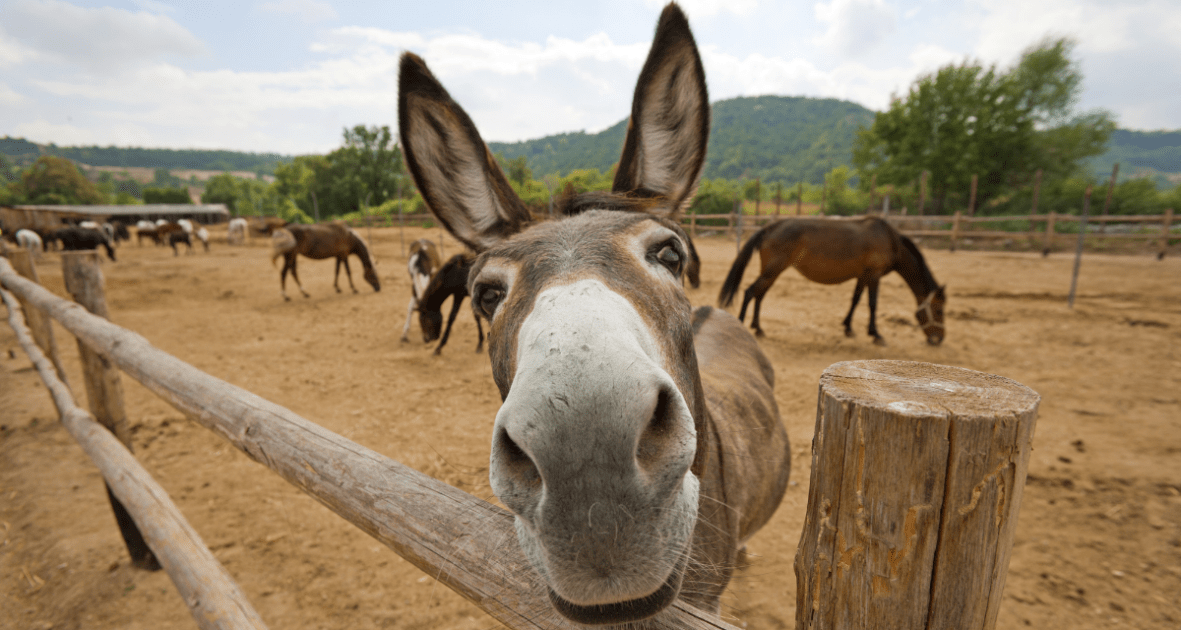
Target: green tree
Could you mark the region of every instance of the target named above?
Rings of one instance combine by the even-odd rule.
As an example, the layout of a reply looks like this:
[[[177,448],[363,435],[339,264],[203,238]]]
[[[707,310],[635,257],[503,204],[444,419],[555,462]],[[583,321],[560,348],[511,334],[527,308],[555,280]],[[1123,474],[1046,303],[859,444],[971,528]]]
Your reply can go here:
[[[330,153],[326,163],[309,163],[315,174],[312,187],[316,192],[322,214],[338,215],[359,210],[364,206],[379,206],[396,195],[399,182],[404,172],[400,150],[394,143],[388,126],[372,127],[359,125],[344,131],[344,146]]]
[[[232,214],[236,216],[240,215],[237,205],[239,193],[238,179],[227,172],[212,177],[206,181],[206,185],[201,197],[201,202],[205,204],[225,204]]]
[[[146,204],[193,204],[188,188],[164,188],[148,187],[143,189],[143,202]]]
[[[82,175],[70,160],[52,155],[45,155],[38,158],[29,169],[22,173],[21,181],[15,185],[13,192],[15,196],[30,204],[98,204],[104,202],[104,196],[95,184]]]
[[[1078,171],[1082,159],[1101,153],[1114,126],[1108,113],[1099,111],[1077,116],[1072,110],[1081,88],[1082,75],[1069,56],[1074,43],[1067,38],[1044,42],[1026,51],[1017,65],[1006,71],[967,61],[918,78],[904,98],[895,99],[888,111],[877,114],[871,127],[859,131],[854,146],[853,162],[862,173],[862,186],[876,173],[878,185],[907,185],[928,170],[932,204],[935,212],[943,212],[949,193],[968,189],[973,174],[980,176],[976,202],[979,208],[1008,187],[1025,186],[1038,168],[1050,179],[1065,177]]]

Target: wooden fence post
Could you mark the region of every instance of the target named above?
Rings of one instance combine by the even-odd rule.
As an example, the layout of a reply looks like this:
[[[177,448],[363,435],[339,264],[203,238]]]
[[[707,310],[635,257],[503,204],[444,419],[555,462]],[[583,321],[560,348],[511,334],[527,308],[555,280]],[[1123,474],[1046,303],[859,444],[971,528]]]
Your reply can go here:
[[[733,227],[736,237],[736,252],[741,249],[742,233],[743,229],[742,216],[742,202],[740,197],[735,203],[733,217]]]
[[[951,239],[949,247],[949,251],[953,252],[956,251],[956,247],[960,232],[961,220],[962,215],[960,211],[956,211],[954,216]]]
[[[920,182],[919,200],[918,205],[917,214],[922,216],[924,213],[926,198],[928,171],[924,170],[921,175]]]
[[[82,363],[89,408],[96,420],[110,431],[131,451],[132,447],[129,428],[123,404],[123,395],[119,371],[106,359],[78,340],[78,346]],[[79,304],[95,315],[109,319],[99,258],[96,250],[62,252],[63,279],[67,290]],[[147,570],[158,570],[160,565],[128,512],[107,486],[107,490],[116,519],[134,565]]]
[[[873,630],[890,628],[976,630],[994,629],[1003,591],[1027,471],[1039,394],[1013,380],[960,368],[902,361],[856,361],[833,364],[821,376],[806,519],[795,559],[797,582],[796,629],[801,630]]]
[[[826,181],[822,186],[822,195],[819,213],[820,217],[825,215],[825,210],[827,191],[827,186]]]
[[[1055,230],[1056,213],[1050,211],[1046,223],[1046,227],[1042,253],[1043,257],[1048,256],[1051,252]]]
[[[60,359],[52,326],[52,320],[38,309],[32,308],[22,300],[21,305],[26,315],[26,320],[36,344],[40,347],[53,364],[59,379],[69,387],[69,383]],[[14,268],[18,274],[40,285],[39,276],[30,254],[27,250],[19,248],[10,252],[8,257]]]
[[[697,237],[697,218],[696,214],[690,214],[690,234],[691,238],[696,239]]]
[[[1112,174],[1110,179],[1102,214],[1103,218],[1099,225],[1099,230],[1100,234],[1104,234],[1105,232],[1110,205],[1113,197],[1113,193],[1120,166],[1117,161],[1113,166]]]
[[[1162,226],[1162,234],[1159,252],[1157,256],[1158,260],[1163,260],[1166,256],[1173,217],[1174,210],[1170,208],[1165,210],[1165,217]]]
[[[1076,247],[1076,255],[1073,267],[1071,284],[1068,299],[1068,308],[1073,308],[1077,284],[1085,238],[1092,187],[1088,186],[1085,191],[1082,209],[1078,227],[1079,231]]]
[[[798,184],[797,197],[797,216],[800,216],[802,213],[802,203],[803,185],[802,181]]]

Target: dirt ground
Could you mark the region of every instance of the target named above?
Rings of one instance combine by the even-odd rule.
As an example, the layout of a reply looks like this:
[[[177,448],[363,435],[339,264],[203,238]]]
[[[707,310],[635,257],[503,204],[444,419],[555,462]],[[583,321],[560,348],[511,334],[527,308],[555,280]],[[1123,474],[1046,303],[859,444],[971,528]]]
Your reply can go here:
[[[1072,261],[1070,255],[927,251],[936,279],[949,285],[948,336],[942,347],[928,347],[913,322],[914,300],[896,274],[883,282],[878,325],[890,345],[878,348],[865,336],[866,306],[854,317],[858,336],[847,340],[839,329],[853,286],[828,287],[807,282],[792,270],[780,278],[765,302],[762,345],[777,369],[776,396],[794,448],[793,481],[773,521],[750,543],[753,564],[739,573],[724,598],[724,618],[745,628],[794,628],[795,584],[792,563],[804,518],[818,377],[834,361],[886,358],[936,362],[1005,375],[1036,389],[1044,398],[998,627],[1060,629],[1115,627],[1177,629],[1181,616],[1181,258],[1159,262],[1147,254],[1084,258],[1077,305],[1066,308]],[[216,232],[212,252],[175,257],[166,248],[121,246],[118,262],[104,264],[112,320],[200,369],[268,398],[327,428],[480,497],[491,498],[486,473],[492,422],[499,404],[486,355],[474,355],[475,327],[466,304],[443,356],[432,356],[414,323],[411,343],[399,343],[410,286],[396,228],[372,231],[383,289],[376,294],[358,277],[358,295],[331,291],[332,262],[300,261],[301,277],[312,298],[283,302],[263,238],[246,247],[228,247]],[[123,383],[137,455],[173,498],[272,628],[494,628],[497,622],[125,377]],[[131,569],[95,468],[57,422],[44,388],[5,324],[0,335],[0,628],[168,629],[195,626],[165,574]],[[712,304],[735,252],[732,240],[700,238],[704,285],[689,294],[694,304]],[[38,267],[47,288],[64,295],[58,255],[49,253]],[[73,384],[81,384],[76,347],[68,333],[56,329]],[[446,254],[458,252],[456,241],[447,238]],[[407,243],[425,231],[406,230]]]

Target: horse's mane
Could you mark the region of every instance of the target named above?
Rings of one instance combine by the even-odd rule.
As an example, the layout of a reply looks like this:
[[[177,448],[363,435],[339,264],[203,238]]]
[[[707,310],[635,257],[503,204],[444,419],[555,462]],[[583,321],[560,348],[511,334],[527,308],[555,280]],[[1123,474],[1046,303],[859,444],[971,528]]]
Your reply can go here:
[[[375,264],[368,245],[360,235],[352,227],[345,227],[353,243],[353,248],[361,259],[363,264],[371,266]]]
[[[928,291],[935,290],[938,285],[931,272],[921,252],[915,243],[908,237],[898,232],[899,239],[903,245],[914,257],[917,261],[920,274],[923,281],[926,286]]]

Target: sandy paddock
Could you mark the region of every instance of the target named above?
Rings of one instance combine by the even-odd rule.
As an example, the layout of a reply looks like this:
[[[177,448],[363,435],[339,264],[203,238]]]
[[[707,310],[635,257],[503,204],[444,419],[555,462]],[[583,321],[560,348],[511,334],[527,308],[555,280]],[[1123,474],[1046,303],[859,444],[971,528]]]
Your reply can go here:
[[[1088,256],[1084,261],[1079,300],[1073,312],[1065,307],[1071,261],[1067,255],[928,251],[937,280],[950,286],[948,340],[939,348],[928,347],[913,324],[913,300],[896,274],[883,282],[878,324],[890,345],[874,347],[865,335],[866,307],[855,316],[858,338],[846,339],[839,329],[853,286],[828,287],[809,283],[792,271],[781,277],[764,304],[765,349],[777,369],[776,395],[794,447],[792,484],[773,521],[750,543],[754,564],[740,572],[723,599],[726,619],[749,628],[794,627],[795,587],[792,563],[804,517],[818,378],[824,367],[841,360],[888,358],[936,362],[1001,374],[1026,384],[1044,396],[999,627],[1060,629],[1113,627],[1177,629],[1181,619],[1181,259],[1157,261],[1146,255]],[[499,403],[486,356],[473,354],[476,330],[466,306],[443,356],[433,357],[414,326],[411,344],[398,342],[410,289],[396,229],[373,230],[383,291],[336,294],[331,289],[332,262],[300,261],[301,276],[313,298],[282,302],[264,240],[229,248],[216,232],[212,252],[174,258],[168,248],[121,246],[118,263],[104,264],[112,319],[193,365],[278,403],[342,435],[481,497],[490,498],[486,472],[491,424]],[[137,452],[273,628],[491,628],[495,621],[125,377],[124,389]],[[95,469],[56,421],[46,393],[6,324],[0,335],[0,628],[168,629],[194,626],[166,575],[131,570]],[[735,251],[732,240],[702,238],[703,286],[689,294],[695,304],[712,304]],[[49,289],[63,294],[58,256],[50,254],[38,269]],[[75,344],[58,328],[73,383],[81,383]],[[446,254],[457,253],[455,240],[446,239]],[[407,241],[425,231],[407,230]]]

